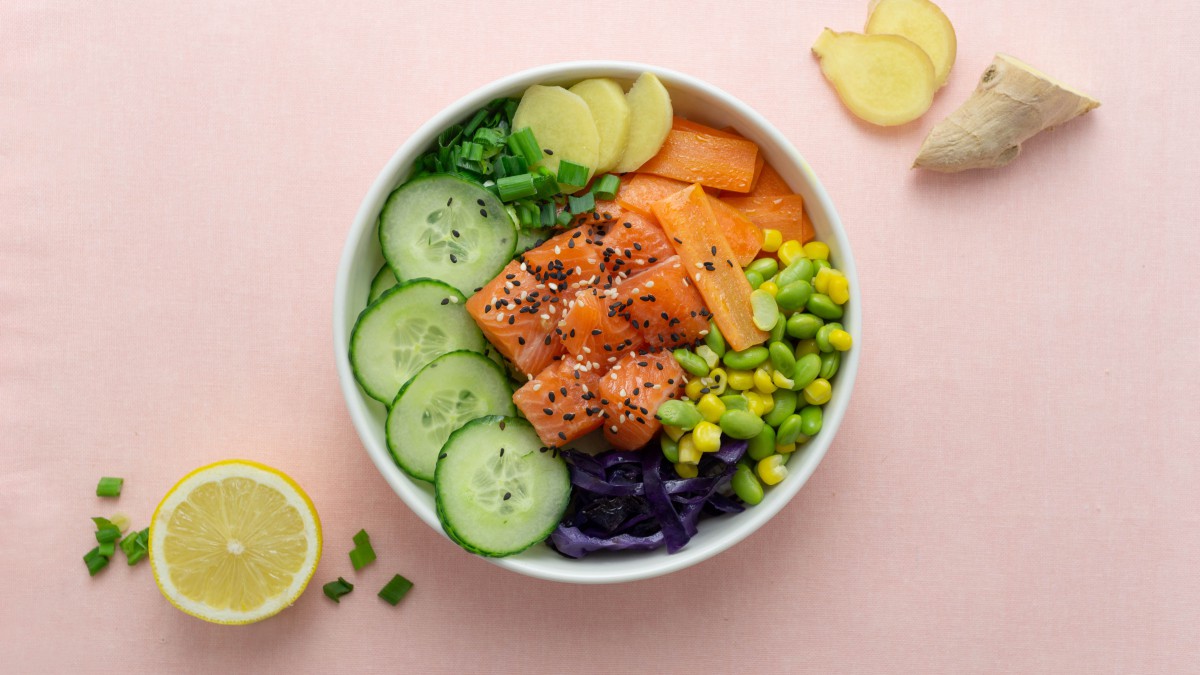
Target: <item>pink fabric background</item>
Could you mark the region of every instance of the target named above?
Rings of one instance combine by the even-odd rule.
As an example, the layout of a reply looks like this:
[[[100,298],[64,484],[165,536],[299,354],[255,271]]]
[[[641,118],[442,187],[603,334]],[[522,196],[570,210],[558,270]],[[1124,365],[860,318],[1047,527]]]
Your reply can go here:
[[[872,129],[844,113],[807,50],[822,27],[859,28],[866,3],[821,1],[736,9],[737,2],[611,2],[578,4],[344,3],[3,3],[0,16],[0,518],[4,526],[0,645],[6,672],[625,672],[1196,672],[1200,667],[1200,415],[1200,327],[1197,132],[1200,8],[1193,2],[943,1],[960,35],[959,64],[926,118],[898,130]],[[841,212],[858,258],[866,322],[862,368],[850,413],[824,464],[794,502],[760,532],[726,554],[671,577],[614,587],[575,587],[523,578],[465,554],[420,523],[388,489],[357,441],[336,384],[330,326],[334,274],[347,227],[370,182],[408,133],[443,106],[486,81],[538,63],[583,58],[637,59],[696,74],[740,97],[778,125],[814,166]],[[265,623],[234,629],[202,624],[163,602],[146,567],[117,564],[90,580],[79,557],[92,545],[90,517],[120,508],[142,527],[167,487],[193,467],[232,455],[257,459],[288,471],[310,492],[324,521],[327,547],[313,586],[294,608]],[[1028,145],[1025,156],[1005,170],[947,177],[907,170],[925,132],[964,99],[995,51],[1010,51],[1100,98],[1102,109]],[[350,535],[369,529],[381,559],[359,575],[349,569]],[[395,570],[416,581],[414,593],[395,610],[372,596]],[[318,585],[342,574],[362,586],[338,607],[322,597]],[[102,473],[127,477],[117,505],[90,496]]]

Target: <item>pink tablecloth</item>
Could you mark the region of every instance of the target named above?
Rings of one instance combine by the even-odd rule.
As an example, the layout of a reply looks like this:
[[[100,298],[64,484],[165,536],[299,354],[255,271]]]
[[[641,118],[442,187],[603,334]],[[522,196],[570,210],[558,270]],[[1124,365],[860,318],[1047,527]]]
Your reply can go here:
[[[864,21],[864,3],[822,1],[756,8],[706,1],[488,4],[387,2],[334,9],[287,3],[4,3],[0,13],[0,516],[4,534],[0,642],[6,672],[625,672],[1195,672],[1200,666],[1200,325],[1197,132],[1200,9],[1192,2],[944,1],[960,35],[959,64],[926,118],[900,129],[877,130],[848,117],[822,79],[807,47],[825,25],[854,30]],[[735,94],[772,119],[806,155],[838,205],[857,253],[865,318],[862,367],[850,414],[826,460],[796,500],[757,535],[707,563],[667,578],[615,587],[574,587],[520,577],[465,554],[426,527],[392,494],[363,451],[343,407],[333,364],[330,319],[335,268],[350,220],[375,174],[417,124],[467,91],[518,68],[579,57],[641,60],[696,74]],[[161,599],[147,567],[116,565],[90,580],[79,557],[91,546],[91,517],[114,509],[91,494],[102,473],[127,477],[119,507],[141,525],[168,486],[193,467],[234,455],[278,465],[305,486],[321,511],[328,544],[315,584],[346,574],[350,534],[364,527],[372,533],[381,562],[354,577],[363,587],[338,607],[314,588],[282,616],[245,629],[210,626],[179,613]],[[1030,144],[1011,168],[949,177],[908,170],[927,129],[963,100],[996,50],[1019,55],[1102,99],[1100,110]],[[409,598],[395,610],[370,595],[396,570],[417,582]]]

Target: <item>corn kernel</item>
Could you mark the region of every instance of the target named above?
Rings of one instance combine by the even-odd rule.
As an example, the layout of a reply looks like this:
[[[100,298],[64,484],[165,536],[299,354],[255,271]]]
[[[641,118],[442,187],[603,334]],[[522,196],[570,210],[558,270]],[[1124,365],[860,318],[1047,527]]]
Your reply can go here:
[[[769,253],[778,251],[783,240],[782,234],[779,230],[768,228],[763,229],[763,237],[762,250]]]
[[[677,474],[682,478],[695,478],[698,474],[698,467],[694,464],[686,464],[681,462],[675,464],[674,467]]]
[[[817,378],[803,389],[803,394],[805,401],[812,405],[822,405],[829,401],[831,397],[832,389],[830,382],[824,378]]]
[[[749,390],[742,393],[747,400],[749,411],[760,417],[772,411],[775,405],[773,396],[759,392],[756,390]]]
[[[797,259],[804,257],[803,247],[799,241],[795,240],[789,240],[782,243],[777,253],[778,258],[784,267],[790,266]]]
[[[794,452],[797,448],[797,443],[794,442],[783,445],[776,445],[776,453],[786,455]]]
[[[689,380],[685,387],[685,394],[691,401],[697,401],[704,395],[701,391],[705,386],[705,385],[700,378],[696,378]]]
[[[772,382],[776,387],[778,389],[791,389],[795,383],[792,379],[783,374],[784,373],[776,369],[771,376]]]
[[[828,260],[830,251],[828,246],[825,243],[817,241],[813,241],[803,246],[803,250],[805,257],[815,260]]]
[[[756,472],[764,484],[769,485],[775,485],[781,482],[787,476],[788,471],[783,462],[783,456],[776,454],[767,457],[759,461],[756,467]]]
[[[773,383],[770,371],[763,367],[759,367],[754,372],[754,378],[755,390],[764,394],[772,394],[778,387]]]
[[[693,435],[689,433],[681,437],[678,442],[678,454],[679,462],[685,464],[695,464],[699,462],[700,457],[700,453],[695,444]]]
[[[839,305],[844,305],[850,298],[849,283],[845,276],[839,273],[829,280],[827,294],[833,302]]]
[[[726,409],[725,405],[715,393],[709,393],[703,395],[697,403],[697,408],[705,420],[710,423],[716,424]]]
[[[715,452],[720,449],[722,432],[719,426],[706,420],[697,424],[692,434],[693,445],[698,452],[703,453]]]
[[[743,391],[753,388],[754,384],[752,371],[740,370],[731,370],[727,372],[728,378],[728,386],[734,390]]]
[[[817,272],[813,280],[813,288],[819,293],[827,294],[829,290],[829,284],[832,278],[836,276],[840,276],[840,273],[827,267],[821,267]]]
[[[779,290],[778,285],[773,281],[765,281],[759,286],[758,290],[762,290],[766,292],[773,297],[777,295]]]
[[[718,365],[720,358],[718,354],[713,349],[707,345],[700,345],[693,351],[704,360],[710,370]]]
[[[721,368],[715,368],[710,371],[708,376],[700,379],[704,386],[709,389],[709,393],[713,393],[719,396],[725,393],[728,381],[728,376],[726,371]]]
[[[852,347],[853,341],[852,336],[846,331],[838,329],[830,332],[828,338],[829,343],[838,351],[847,351]]]
[[[680,427],[668,425],[662,425],[663,432],[672,440],[678,442],[683,435],[688,432]]]

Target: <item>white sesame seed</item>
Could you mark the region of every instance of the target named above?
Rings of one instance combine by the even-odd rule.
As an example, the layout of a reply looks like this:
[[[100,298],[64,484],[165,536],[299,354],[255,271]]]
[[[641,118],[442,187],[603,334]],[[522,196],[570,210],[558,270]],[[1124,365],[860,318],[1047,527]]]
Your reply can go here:
[[[504,317],[505,316],[503,312],[498,312],[495,317],[495,320],[498,322],[503,321]]]
[[[611,424],[610,429],[612,433],[616,433],[618,432],[618,428],[616,425],[612,425]]]
[[[647,288],[653,288],[656,282],[652,281],[647,281],[645,285],[646,285]]]
[[[459,298],[456,296],[451,296],[450,298],[450,302],[454,304],[456,304],[459,302]]]
[[[544,385],[540,382],[535,382],[532,388],[532,390],[536,392],[541,390],[543,386]]]
[[[557,255],[561,254],[561,247],[557,245],[554,248],[554,253]]]
[[[547,314],[544,313],[540,315],[540,318],[545,321],[549,321],[551,317]]]

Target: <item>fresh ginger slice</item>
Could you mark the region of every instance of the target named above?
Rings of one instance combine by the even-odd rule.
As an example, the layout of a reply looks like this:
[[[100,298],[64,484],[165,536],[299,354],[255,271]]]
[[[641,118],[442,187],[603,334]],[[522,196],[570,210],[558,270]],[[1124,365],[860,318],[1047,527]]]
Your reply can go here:
[[[868,34],[890,34],[905,37],[923,49],[930,58],[934,66],[936,82],[939,88],[944,85],[955,62],[957,45],[955,31],[950,21],[938,6],[929,0],[872,0],[864,32]]]
[[[597,164],[594,168],[597,174],[609,171],[616,166],[624,151],[628,140],[631,112],[624,91],[617,82],[609,78],[595,78],[582,81],[570,87],[569,91],[581,97],[591,110],[598,131],[599,145]]]
[[[596,169],[600,142],[598,130],[590,108],[583,98],[561,87],[534,85],[526,89],[515,112],[512,125],[514,130],[530,127],[538,143],[546,152],[538,164],[556,173],[561,161],[566,160],[587,167],[589,181]]]
[[[842,101],[853,114],[868,122],[883,126],[896,126],[915,120],[929,109],[937,86],[933,63],[924,50],[906,38],[894,35],[866,35],[848,32],[838,33],[826,28],[811,48],[819,58],[823,74],[833,85]]]
[[[923,144],[914,166],[942,172],[956,172],[969,169],[1002,167],[1015,159],[1021,151],[1021,144],[1039,132],[1062,124],[1099,106],[1098,101],[1011,56],[997,53],[992,63],[984,72],[974,93],[952,114],[933,128]]]
[[[669,92],[653,73],[645,72],[640,75],[626,94],[631,113],[628,140],[620,160],[612,170],[618,174],[636,170],[660,150],[672,127],[673,111]]]

